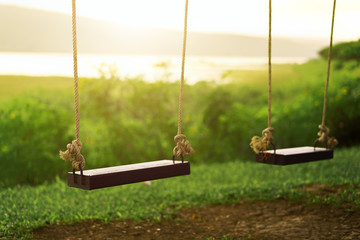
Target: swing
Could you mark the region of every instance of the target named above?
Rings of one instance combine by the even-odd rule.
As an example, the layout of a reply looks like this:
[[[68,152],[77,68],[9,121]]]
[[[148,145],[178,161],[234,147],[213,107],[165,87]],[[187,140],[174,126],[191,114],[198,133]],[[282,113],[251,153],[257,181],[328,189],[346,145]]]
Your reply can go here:
[[[85,160],[81,152],[82,144],[80,140],[79,108],[78,97],[78,84],[77,61],[76,21],[76,0],[72,0],[72,17],[73,39],[74,78],[75,121],[76,125],[76,140],[73,140],[72,143],[67,145],[67,151],[60,151],[60,156],[63,160],[72,162],[73,171],[68,173],[68,186],[89,190],[127,184],[172,177],[186,175],[190,175],[190,163],[184,160],[184,155],[191,155],[194,151],[191,146],[185,135],[181,134],[182,122],[183,89],[184,85],[184,72],[186,45],[187,29],[188,0],[186,0],[184,26],[183,40],[182,63],[179,102],[179,109],[178,130],[177,134],[174,138],[176,145],[173,151],[173,155],[172,160],[163,160],[103,168],[82,171],[85,165]],[[175,160],[176,156],[182,161]]]
[[[273,141],[272,131],[274,130],[271,126],[271,23],[272,19],[271,15],[272,13],[271,0],[269,0],[269,20],[268,65],[269,74],[268,85],[268,128],[264,129],[262,133],[262,137],[254,136],[251,141],[250,145],[256,154],[256,161],[260,163],[279,165],[285,165],[301,163],[321,160],[332,159],[333,157],[333,147],[337,144],[337,140],[334,138],[329,136],[330,129],[325,125],[327,100],[329,80],[333,34],[334,19],[335,13],[336,0],[334,0],[333,7],[330,40],[327,69],[327,73],[325,89],[322,122],[319,126],[320,131],[318,133],[319,138],[314,141],[314,146],[297,147],[293,148],[276,149],[276,147]],[[317,143],[323,143],[324,147],[317,147]],[[273,146],[273,150],[266,150],[269,145]]]

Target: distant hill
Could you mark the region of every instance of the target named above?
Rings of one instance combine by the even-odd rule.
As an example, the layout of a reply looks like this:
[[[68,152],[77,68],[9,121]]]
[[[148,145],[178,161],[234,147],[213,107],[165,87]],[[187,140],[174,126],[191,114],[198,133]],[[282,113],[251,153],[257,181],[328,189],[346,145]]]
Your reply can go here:
[[[72,51],[71,19],[70,15],[47,11],[19,7],[8,5],[0,5],[0,52],[48,52],[63,53]],[[78,17],[78,45],[79,53],[106,54],[131,54],[154,55],[180,55],[182,44],[182,32],[168,30],[137,27],[130,27],[110,22],[86,18]],[[267,38],[227,34],[210,34],[194,32],[190,32],[188,36],[188,55],[195,55],[250,57],[262,57],[267,55]],[[324,44],[320,41],[308,41],[304,42],[283,38],[273,38],[273,57],[315,57],[316,53]]]

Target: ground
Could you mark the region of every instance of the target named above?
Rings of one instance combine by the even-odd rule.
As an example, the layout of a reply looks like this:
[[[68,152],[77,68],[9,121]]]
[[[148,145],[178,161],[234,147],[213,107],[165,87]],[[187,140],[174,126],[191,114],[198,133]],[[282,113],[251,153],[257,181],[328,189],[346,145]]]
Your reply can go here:
[[[322,204],[292,203],[283,199],[278,199],[271,201],[240,201],[236,204],[226,205],[214,205],[198,208],[180,210],[169,220],[158,222],[144,221],[140,222],[128,221],[115,221],[106,224],[98,220],[93,220],[67,225],[50,225],[36,229],[33,233],[35,239],[125,239],[129,240],[136,239],[156,240],[185,239],[221,239],[225,240],[242,239],[264,239],[269,240],[294,239],[337,239],[360,239],[360,210],[349,209],[345,206],[337,206]],[[318,187],[309,187],[308,192],[318,191]]]

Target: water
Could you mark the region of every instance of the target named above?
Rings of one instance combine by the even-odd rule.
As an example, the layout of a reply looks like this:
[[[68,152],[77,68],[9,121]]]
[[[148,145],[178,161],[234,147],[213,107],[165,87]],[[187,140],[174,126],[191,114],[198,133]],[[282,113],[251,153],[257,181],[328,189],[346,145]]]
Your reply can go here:
[[[174,81],[180,79],[181,61],[181,56],[149,56],[127,55],[95,55],[86,54],[78,56],[78,69],[79,77],[98,77],[103,74],[107,76],[114,75],[121,78],[141,76],[145,80],[151,82],[161,79],[163,80]],[[73,62],[71,54],[45,53],[0,53],[0,75],[19,75],[42,76],[73,76]],[[242,58],[232,57],[190,56],[186,58],[185,71],[185,77],[190,84],[201,80],[210,81],[221,81],[221,77],[224,72],[228,70],[247,69],[262,69],[266,68],[267,58]],[[301,63],[306,61],[306,58],[273,58],[273,63]]]

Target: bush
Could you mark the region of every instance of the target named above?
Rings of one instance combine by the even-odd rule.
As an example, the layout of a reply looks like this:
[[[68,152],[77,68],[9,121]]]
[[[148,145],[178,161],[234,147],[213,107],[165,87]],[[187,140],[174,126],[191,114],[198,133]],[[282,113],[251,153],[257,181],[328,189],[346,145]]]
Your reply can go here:
[[[294,67],[298,77],[299,84],[283,81],[275,71],[274,74],[274,84],[272,98],[272,125],[275,129],[273,134],[275,138],[274,142],[278,148],[301,146],[312,146],[317,137],[318,125],[321,124],[326,74],[326,64],[314,60],[309,63]],[[219,146],[219,152],[230,154],[230,158],[236,158],[236,151],[241,154],[247,154],[250,158],[252,154],[248,145],[252,136],[256,135],[260,136],[263,129],[267,127],[267,91],[261,96],[251,95],[251,90],[237,90],[244,96],[240,98],[231,94],[233,87],[222,86],[222,91],[214,90],[213,101],[204,117],[209,118],[205,122],[214,142],[212,148]],[[359,74],[360,68],[347,67],[352,64],[348,62],[342,69],[332,70],[328,99],[326,124],[331,130],[331,135],[336,137],[340,141],[340,146],[356,144],[360,142],[360,125],[360,79]],[[316,69],[312,66],[324,66]],[[267,85],[265,78],[262,85]],[[223,93],[225,88],[228,93]]]
[[[335,65],[338,68],[342,68],[345,61],[346,62],[353,62],[356,64],[353,66],[358,66],[360,63],[360,38],[358,41],[344,42],[336,44],[333,46],[332,51],[331,58],[337,61]],[[318,53],[323,59],[327,59],[328,57],[328,53],[329,49],[328,47],[319,51]]]
[[[28,95],[16,98],[7,103],[7,107],[0,109],[0,185],[29,184],[38,184],[50,179],[54,179],[56,175],[60,174],[66,170],[66,166],[63,162],[59,161],[58,152],[67,140],[68,142],[69,130],[73,125],[71,115],[69,115],[64,105],[56,105],[61,103],[55,99],[45,98],[40,95]],[[66,106],[70,106],[70,102],[68,102]]]
[[[137,79],[80,79],[80,117],[81,137],[87,169],[162,159],[171,159],[174,145],[173,138],[177,133],[178,99],[179,84],[164,82],[147,83]],[[16,184],[37,184],[54,179],[58,175],[62,178],[66,178],[66,172],[71,170],[71,165],[61,160],[58,155],[59,148],[65,150],[66,144],[74,139],[75,132],[72,94],[69,88],[63,91],[25,95],[13,99],[0,109],[0,186],[10,186]],[[183,131],[196,151],[190,160],[199,163],[222,162],[237,159],[245,159],[241,155],[247,156],[249,160],[255,158],[248,144],[252,136],[259,135],[267,125],[267,100],[266,79],[252,83],[249,77],[225,84],[217,84],[209,82],[200,82],[191,86],[185,85],[183,121]],[[326,68],[326,62],[322,60],[314,60],[301,65],[291,65],[274,69],[273,107],[272,124],[275,129],[274,136],[277,147],[290,147],[313,144],[321,120]],[[331,129],[331,133],[340,140],[340,146],[360,143],[360,67],[353,67],[349,61],[340,69],[332,70],[328,102],[327,124]]]

